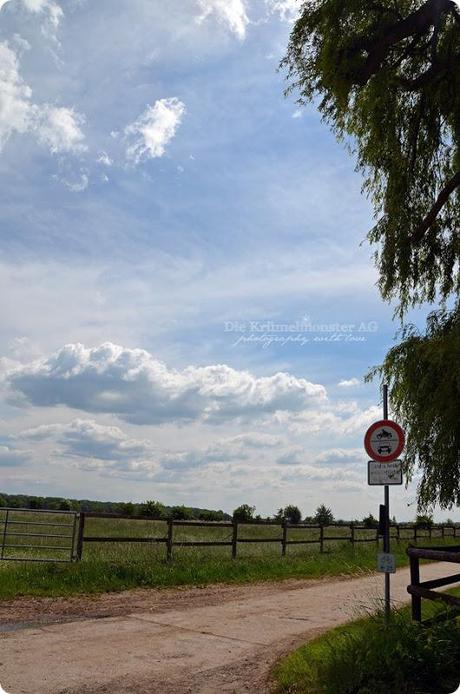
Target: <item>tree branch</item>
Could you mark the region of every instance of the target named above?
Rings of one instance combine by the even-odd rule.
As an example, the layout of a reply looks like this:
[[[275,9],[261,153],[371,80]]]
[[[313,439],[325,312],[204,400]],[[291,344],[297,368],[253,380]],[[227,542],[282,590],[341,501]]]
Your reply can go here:
[[[363,87],[375,73],[380,69],[392,46],[411,36],[418,35],[428,32],[432,26],[436,26],[441,14],[445,12],[451,12],[454,6],[453,0],[427,0],[420,8],[401,21],[387,27],[381,36],[364,47],[368,54],[364,64],[355,74],[351,76],[353,81]]]
[[[450,69],[452,65],[457,65],[460,61],[460,53],[456,53],[447,61],[440,62],[431,65],[426,71],[421,73],[412,80],[401,78],[398,80],[403,88],[408,91],[417,91],[424,86],[428,84],[436,79],[440,78]]]
[[[418,244],[423,238],[425,234],[434,223],[439,213],[448,200],[450,196],[456,188],[460,186],[460,170],[449,181],[441,191],[431,209],[424,219],[411,235],[409,240],[414,244]]]

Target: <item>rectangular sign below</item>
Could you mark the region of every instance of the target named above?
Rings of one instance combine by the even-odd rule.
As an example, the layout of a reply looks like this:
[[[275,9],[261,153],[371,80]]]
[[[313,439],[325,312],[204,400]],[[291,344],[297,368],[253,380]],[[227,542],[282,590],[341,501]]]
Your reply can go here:
[[[402,468],[402,461],[398,460],[386,463],[380,463],[373,460],[368,460],[368,485],[374,486],[377,485],[400,485],[403,483]]]
[[[380,552],[377,556],[377,571],[384,573],[396,573],[396,566],[395,555],[390,553]]]

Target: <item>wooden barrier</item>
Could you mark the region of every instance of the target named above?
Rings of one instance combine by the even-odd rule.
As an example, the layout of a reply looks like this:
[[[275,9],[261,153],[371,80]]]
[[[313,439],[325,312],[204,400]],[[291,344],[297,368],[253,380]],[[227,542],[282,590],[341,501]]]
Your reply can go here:
[[[424,582],[420,582],[420,559],[456,563],[460,563],[460,546],[439,547],[408,547],[407,552],[410,562],[410,584],[407,588],[412,600],[412,617],[415,621],[422,622],[422,598],[430,600],[443,602],[453,608],[449,613],[439,615],[429,620],[424,620],[424,624],[443,618],[452,618],[460,615],[460,598],[444,593],[437,592],[433,589],[460,582],[460,573],[445,577]],[[444,531],[441,536],[444,537]]]
[[[160,537],[147,536],[85,535],[85,521],[89,518],[96,518],[116,520],[128,520],[150,522],[157,522],[161,520],[142,516],[136,516],[91,512],[81,512],[79,516],[79,522],[77,546],[77,558],[82,559],[84,543],[124,543],[165,544],[167,560],[172,559],[174,547],[230,547],[233,560],[238,556],[238,545],[253,544],[280,544],[281,555],[286,556],[288,546],[309,545],[318,545],[320,553],[324,552],[329,542],[346,542],[352,545],[364,543],[379,543],[379,532],[377,528],[352,523],[348,525],[337,523],[326,525],[298,523],[294,524],[283,521],[254,521],[222,522],[167,519],[165,523],[166,534]],[[232,529],[227,538],[216,540],[174,540],[174,529],[178,527]],[[242,537],[238,529],[249,526],[278,526],[282,532],[279,536],[259,537]],[[421,529],[414,524],[394,524],[390,527],[397,531],[391,535],[398,542],[404,540],[417,539]],[[288,531],[303,530],[318,531],[316,538],[293,539]],[[450,537],[456,537],[457,525],[433,526],[433,530],[440,530],[443,538],[447,536],[446,531],[451,530]],[[349,531],[344,535],[326,534],[335,528],[339,528]],[[401,531],[410,531],[411,537],[402,537]],[[364,532],[368,533],[366,537],[360,536]]]

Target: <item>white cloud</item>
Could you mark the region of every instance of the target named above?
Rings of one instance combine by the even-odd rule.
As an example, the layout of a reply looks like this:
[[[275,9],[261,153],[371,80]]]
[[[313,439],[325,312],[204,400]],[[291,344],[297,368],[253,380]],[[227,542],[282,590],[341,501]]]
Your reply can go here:
[[[99,155],[97,159],[97,163],[101,164],[101,165],[109,167],[113,165],[113,161],[110,157],[106,152],[102,151]]]
[[[21,432],[19,438],[37,441],[53,440],[62,447],[59,453],[84,458],[95,458],[110,461],[129,461],[149,459],[153,457],[153,444],[147,440],[129,438],[119,427],[102,425],[92,420],[76,419],[68,424],[57,424],[43,425]]]
[[[327,400],[324,387],[283,372],[264,377],[257,377],[247,371],[239,371],[223,364],[199,367],[190,366],[181,371],[170,369],[145,350],[124,348],[109,342],[90,350],[79,344],[68,344],[48,358],[12,368],[5,377],[17,400],[39,406],[63,405],[90,412],[112,413],[129,422],[141,424],[203,420],[211,422],[225,421],[239,418],[253,419],[279,411],[293,412],[304,411],[312,406],[319,406]]]
[[[25,84],[19,73],[19,66],[17,56],[7,43],[3,41],[0,45],[0,151],[14,132],[25,133],[31,126],[31,105],[30,100],[32,92],[29,86]]]
[[[353,377],[353,378],[346,380],[348,379],[342,379],[338,384],[339,387],[346,388],[354,387],[360,385],[361,383],[360,379]]]
[[[84,136],[80,126],[84,124],[84,117],[80,114],[75,112],[72,108],[64,107],[56,107],[46,104],[36,107],[36,122],[35,127],[40,144],[46,145],[53,154],[59,153],[70,152],[77,153],[85,150],[86,146],[83,144]]]
[[[224,24],[240,39],[244,39],[246,34],[246,30],[249,20],[246,11],[244,0],[198,0],[198,4],[203,13],[196,20],[199,24],[210,16],[215,16],[219,22]]]
[[[153,106],[148,106],[136,121],[128,125],[124,131],[126,137],[133,140],[127,148],[126,153],[127,159],[138,165],[143,159],[163,157],[166,146],[173,138],[185,112],[185,104],[176,97],[158,99]]]
[[[266,0],[268,9],[271,14],[278,13],[282,20],[290,22],[294,21],[297,17],[304,0]]]
[[[129,438],[119,427],[103,425],[91,419],[83,419],[77,418],[66,424],[49,424],[37,426],[23,431],[15,437],[19,441],[42,443],[52,442],[58,446],[52,453],[57,459],[67,456],[78,459],[73,463],[79,467],[95,469],[101,472],[117,469],[144,474],[147,478],[160,469],[170,471],[191,470],[199,467],[204,468],[216,463],[223,464],[235,461],[245,461],[252,455],[259,455],[265,449],[272,449],[281,445],[282,439],[273,436],[254,432],[221,439],[200,447],[192,446],[186,450],[160,450],[148,439]],[[90,461],[98,461],[97,465]]]
[[[48,147],[52,154],[68,152],[77,153],[85,149],[83,142],[84,136],[80,127],[84,121],[84,117],[70,108],[53,106],[49,104],[35,104],[31,101],[32,91],[20,76],[18,58],[7,42],[0,42],[0,151],[14,133],[24,133],[29,132],[36,135],[39,142]]]
[[[14,0],[0,0],[0,11],[4,5],[12,3],[19,6],[19,4],[28,11],[34,14],[43,14],[46,18],[46,23],[41,28],[42,34],[46,37],[53,40],[55,39],[56,32],[63,17],[64,13],[60,5],[54,0],[23,0],[14,2]]]
[[[297,434],[325,434],[342,437],[364,432],[370,424],[381,417],[381,408],[373,406],[363,410],[354,401],[343,407],[338,403],[317,410],[293,412],[277,411],[273,416],[276,423],[285,427]]]

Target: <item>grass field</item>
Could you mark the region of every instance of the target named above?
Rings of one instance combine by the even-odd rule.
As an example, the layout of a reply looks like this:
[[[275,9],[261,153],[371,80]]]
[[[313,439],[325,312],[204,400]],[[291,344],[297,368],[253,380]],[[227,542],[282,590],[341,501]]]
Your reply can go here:
[[[272,525],[241,525],[238,529],[239,539],[276,538],[277,542],[243,543],[238,545],[238,558],[232,561],[230,546],[206,547],[174,547],[172,560],[167,562],[165,544],[142,543],[85,543],[82,562],[69,564],[8,561],[0,562],[0,600],[21,595],[43,595],[54,596],[122,590],[137,587],[159,587],[189,585],[203,585],[216,582],[249,582],[295,578],[315,578],[324,576],[355,575],[375,569],[377,547],[375,542],[353,545],[348,541],[330,541],[330,537],[349,537],[350,529],[346,527],[329,527],[324,530],[324,553],[320,553],[318,544],[288,545],[286,557],[281,557],[281,527]],[[62,516],[62,523],[56,515],[23,514],[16,512],[13,518],[23,524],[17,527],[23,533],[35,533],[42,528],[33,524],[37,521],[61,523],[61,527],[50,526],[47,530],[57,537],[44,540],[37,538],[28,541],[28,536],[8,535],[6,556],[28,555],[34,557],[61,556],[68,554],[68,550],[42,549],[28,550],[9,546],[13,544],[25,545],[30,541],[49,547],[63,546],[71,542],[63,537],[71,532],[71,516]],[[140,537],[166,537],[167,523],[162,521],[86,518],[85,536]],[[232,527],[194,527],[189,525],[174,527],[174,541],[231,541]],[[289,540],[315,539],[319,538],[319,529],[289,529]],[[405,551],[407,543],[401,530],[401,544],[392,543],[399,567],[408,563]],[[356,531],[356,537],[375,538],[375,530]],[[434,533],[432,543],[439,544],[441,539]],[[0,512],[0,534],[3,527]],[[426,538],[421,538],[424,544],[428,544]],[[446,539],[446,544],[454,542]]]
[[[295,650],[277,664],[273,672],[277,694],[446,694],[456,690],[460,682],[460,620],[444,623],[428,628],[411,621],[409,607],[393,612],[389,625],[385,624],[382,613],[358,620],[337,628]],[[423,619],[430,617],[446,608],[424,600],[423,609]],[[450,589],[449,593],[460,596],[460,589]]]

